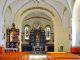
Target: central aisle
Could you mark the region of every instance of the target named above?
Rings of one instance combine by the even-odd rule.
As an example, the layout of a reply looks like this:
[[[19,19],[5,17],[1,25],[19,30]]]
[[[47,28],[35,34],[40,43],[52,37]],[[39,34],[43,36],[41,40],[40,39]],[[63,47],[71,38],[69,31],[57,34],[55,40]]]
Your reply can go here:
[[[41,55],[35,54],[31,54],[30,53],[29,60],[47,60],[47,55],[39,54]]]

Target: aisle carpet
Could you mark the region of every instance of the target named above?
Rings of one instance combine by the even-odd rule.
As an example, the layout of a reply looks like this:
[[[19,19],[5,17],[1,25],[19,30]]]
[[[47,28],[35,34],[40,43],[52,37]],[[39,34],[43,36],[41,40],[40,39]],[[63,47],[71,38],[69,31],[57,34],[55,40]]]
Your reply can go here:
[[[40,55],[35,54],[37,55],[34,54],[30,54],[29,56],[29,60],[47,60],[47,55],[41,55],[43,54]]]

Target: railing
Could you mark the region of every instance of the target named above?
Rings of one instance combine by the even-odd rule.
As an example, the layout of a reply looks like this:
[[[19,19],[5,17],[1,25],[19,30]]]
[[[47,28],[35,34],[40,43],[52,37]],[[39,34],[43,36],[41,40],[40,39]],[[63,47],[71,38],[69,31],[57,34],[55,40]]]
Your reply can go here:
[[[10,51],[14,52],[18,51],[18,48],[5,48],[6,53],[7,52],[11,52]]]

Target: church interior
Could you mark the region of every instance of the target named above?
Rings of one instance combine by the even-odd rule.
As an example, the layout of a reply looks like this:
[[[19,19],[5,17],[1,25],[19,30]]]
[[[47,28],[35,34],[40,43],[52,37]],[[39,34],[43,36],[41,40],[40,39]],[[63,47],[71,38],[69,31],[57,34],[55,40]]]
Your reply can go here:
[[[80,26],[80,11],[80,0],[0,0],[0,60],[80,60]]]

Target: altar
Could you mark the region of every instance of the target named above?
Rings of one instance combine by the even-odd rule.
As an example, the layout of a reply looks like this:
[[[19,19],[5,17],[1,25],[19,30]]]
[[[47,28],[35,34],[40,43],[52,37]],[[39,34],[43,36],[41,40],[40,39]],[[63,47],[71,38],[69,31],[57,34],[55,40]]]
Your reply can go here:
[[[39,28],[35,28],[32,32],[31,30],[30,37],[30,44],[32,47],[32,53],[37,54],[44,53],[45,51],[46,42],[45,35],[45,31],[43,29],[42,31],[40,27],[37,27]]]
[[[54,44],[52,43],[50,44],[47,43],[50,42],[51,40],[53,40],[53,36],[51,34],[53,34],[51,33],[50,26],[48,25],[45,26],[45,28],[43,26],[42,27],[40,23],[37,23],[32,26],[32,25],[30,26],[30,25],[26,25],[24,26],[24,30],[23,31],[22,37],[23,39],[22,40],[24,42],[22,45],[22,52],[24,52],[24,51],[29,51],[35,54],[41,54],[42,53],[45,54],[48,51],[48,52],[53,52],[54,51]],[[25,44],[24,44],[25,43]]]

